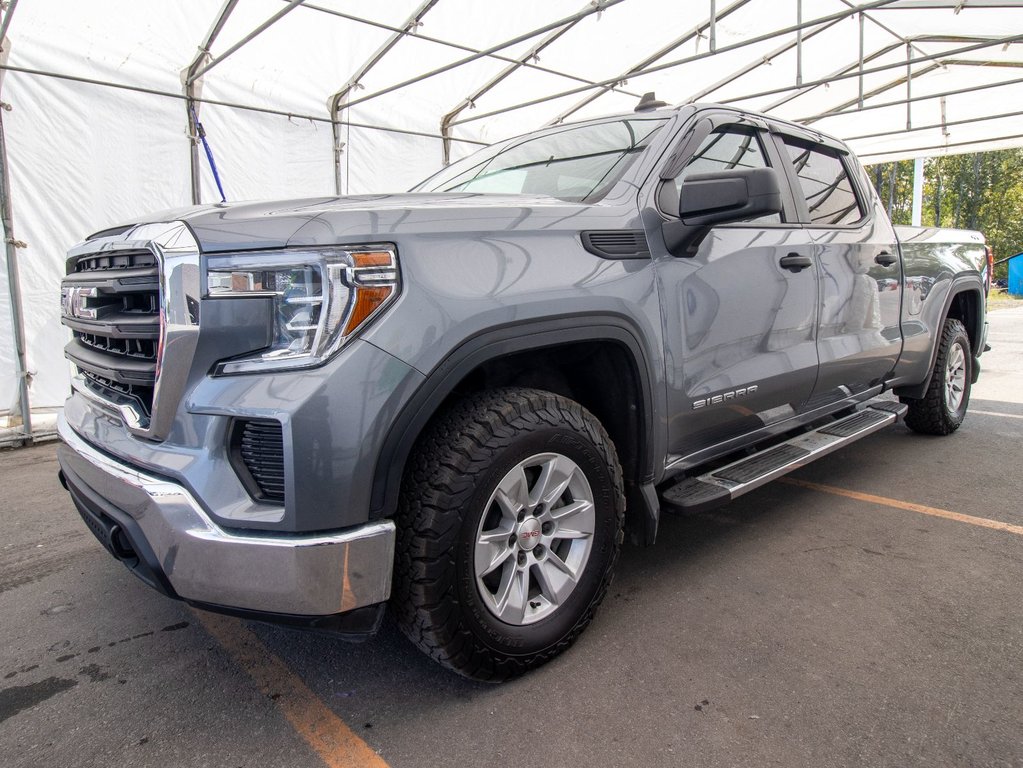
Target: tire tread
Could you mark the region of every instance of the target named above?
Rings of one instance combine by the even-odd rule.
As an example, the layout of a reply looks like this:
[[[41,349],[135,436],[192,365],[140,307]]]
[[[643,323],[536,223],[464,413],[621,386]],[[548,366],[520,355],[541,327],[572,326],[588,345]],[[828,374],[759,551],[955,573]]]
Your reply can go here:
[[[951,417],[945,405],[944,394],[944,368],[950,348],[961,336],[965,341],[965,350],[968,364],[967,379],[966,406],[968,404],[970,373],[969,364],[972,359],[968,336],[964,326],[957,318],[947,318],[944,323],[938,351],[927,391],[922,398],[901,398],[902,402],[908,405],[909,409],[905,417],[905,423],[909,428],[918,433],[943,436],[953,433],[960,426],[962,419],[957,420]]]
[[[473,679],[498,682],[515,677],[550,660],[569,647],[588,624],[609,588],[624,536],[625,499],[622,472],[613,444],[599,421],[579,404],[553,393],[535,389],[505,388],[469,395],[433,422],[415,447],[405,471],[396,521],[398,531],[392,608],[402,632],[426,654],[448,668]],[[567,426],[585,436],[606,460],[614,490],[615,533],[609,563],[589,604],[565,637],[541,651],[520,656],[498,655],[476,637],[457,611],[455,551],[462,522],[460,512],[476,488],[476,479],[489,468],[493,460],[526,429]]]

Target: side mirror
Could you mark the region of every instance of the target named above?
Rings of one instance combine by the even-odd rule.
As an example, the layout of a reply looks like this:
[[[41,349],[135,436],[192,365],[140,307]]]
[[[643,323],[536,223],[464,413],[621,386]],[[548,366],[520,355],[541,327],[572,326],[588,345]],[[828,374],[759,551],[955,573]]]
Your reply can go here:
[[[771,213],[779,213],[782,209],[780,187],[777,174],[772,168],[754,168],[693,175],[684,180],[681,186],[679,216],[687,226],[705,226],[740,221]]]
[[[770,168],[754,168],[692,175],[682,182],[679,200],[679,221],[664,222],[663,229],[666,245],[669,251],[678,256],[693,255],[709,229],[715,225],[737,222],[782,211],[781,191],[777,172]]]

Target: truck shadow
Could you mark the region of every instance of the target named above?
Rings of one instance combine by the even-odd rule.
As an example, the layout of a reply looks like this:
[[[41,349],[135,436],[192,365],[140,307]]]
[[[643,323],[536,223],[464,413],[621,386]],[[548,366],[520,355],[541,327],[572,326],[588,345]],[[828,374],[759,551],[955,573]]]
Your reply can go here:
[[[436,664],[407,641],[389,615],[379,633],[363,643],[350,643],[319,635],[265,625],[249,626],[317,695],[358,732],[360,724],[373,723],[375,712],[399,710],[406,719],[413,712],[426,712],[467,701],[481,704],[502,699],[509,690],[531,688],[562,664],[572,667],[582,663],[589,650],[580,646],[601,642],[602,629],[615,637],[615,643],[641,642],[648,628],[618,613],[619,606],[631,604],[650,616],[661,611],[657,595],[644,593],[644,584],[685,583],[689,573],[700,571],[712,560],[728,559],[733,545],[748,538],[754,527],[784,525],[787,519],[800,513],[789,505],[775,503],[797,489],[776,486],[764,488],[727,507],[697,516],[665,516],[656,547],[645,548],[625,543],[614,580],[597,616],[575,647],[546,666],[515,681],[498,686],[466,680]],[[672,616],[661,614],[659,621],[672,622]],[[372,735],[381,735],[379,726]]]

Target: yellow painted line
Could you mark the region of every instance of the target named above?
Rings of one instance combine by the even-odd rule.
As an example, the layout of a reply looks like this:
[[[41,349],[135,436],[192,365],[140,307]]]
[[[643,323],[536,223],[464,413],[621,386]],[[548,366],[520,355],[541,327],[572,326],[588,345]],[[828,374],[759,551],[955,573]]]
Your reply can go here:
[[[780,482],[861,501],[919,513],[1019,535],[1023,535],[1023,526],[985,518],[973,516],[918,504],[811,482],[788,477],[780,478]]]
[[[1016,419],[1023,419],[1023,415],[1012,414],[997,412],[993,412],[971,409],[967,413],[989,416],[993,416]]]
[[[265,695],[275,695],[275,703],[295,730],[317,754],[328,768],[387,768],[387,763],[346,724],[249,630],[240,621],[216,614],[195,610],[195,614],[205,628],[253,680]]]

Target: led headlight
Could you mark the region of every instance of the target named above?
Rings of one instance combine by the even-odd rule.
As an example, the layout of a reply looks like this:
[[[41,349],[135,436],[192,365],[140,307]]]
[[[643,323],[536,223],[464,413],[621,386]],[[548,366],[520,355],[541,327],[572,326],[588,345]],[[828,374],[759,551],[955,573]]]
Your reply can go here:
[[[389,244],[353,247],[263,252],[208,256],[207,293],[211,298],[240,297],[265,297],[273,300],[273,328],[271,346],[252,356],[221,362],[217,371],[224,374],[304,367],[321,363],[342,347],[346,341],[397,296],[400,287],[396,250]]]

